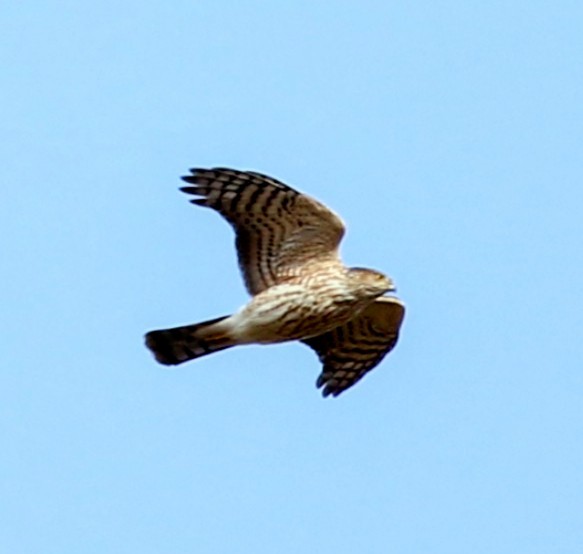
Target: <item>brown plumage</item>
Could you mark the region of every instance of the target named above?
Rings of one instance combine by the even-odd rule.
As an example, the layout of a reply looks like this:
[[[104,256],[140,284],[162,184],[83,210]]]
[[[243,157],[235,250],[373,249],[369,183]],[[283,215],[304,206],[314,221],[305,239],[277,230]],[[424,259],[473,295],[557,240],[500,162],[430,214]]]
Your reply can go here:
[[[174,365],[237,345],[253,343],[268,344],[299,339],[315,350],[324,366],[316,385],[323,388],[323,394],[336,396],[351,386],[380,362],[396,344],[405,306],[396,298],[382,295],[394,289],[392,280],[375,270],[345,267],[338,257],[338,246],[344,233],[344,225],[338,216],[319,202],[270,177],[257,173],[221,168],[208,169],[194,169],[183,179],[190,184],[181,191],[196,197],[190,202],[217,210],[234,228],[239,263],[246,286],[252,297],[249,303],[233,315],[211,320],[198,324],[151,332],[146,335],[146,343],[160,363]]]

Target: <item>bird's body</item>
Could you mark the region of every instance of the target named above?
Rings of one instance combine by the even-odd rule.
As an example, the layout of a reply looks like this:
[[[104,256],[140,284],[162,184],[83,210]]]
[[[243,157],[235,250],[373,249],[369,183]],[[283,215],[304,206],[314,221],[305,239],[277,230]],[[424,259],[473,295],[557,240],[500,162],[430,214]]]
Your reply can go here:
[[[182,188],[184,192],[201,196],[191,202],[216,209],[233,225],[237,234],[237,247],[240,265],[248,289],[253,296],[248,304],[232,315],[197,324],[147,333],[146,343],[161,364],[177,364],[236,345],[249,344],[269,344],[295,340],[301,340],[316,350],[325,367],[317,386],[325,385],[324,394],[338,394],[353,384],[380,361],[396,342],[404,311],[402,303],[397,298],[381,296],[395,287],[387,276],[373,270],[345,267],[338,258],[337,248],[345,228],[338,216],[316,201],[275,180],[260,174],[226,169],[208,170],[192,170],[192,175],[183,179],[197,186]],[[349,333],[361,335],[359,344],[351,345]],[[334,365],[335,372],[325,371]]]
[[[351,319],[370,303],[370,298],[361,296],[349,278],[344,275],[332,276],[325,272],[314,275],[304,282],[290,282],[279,285],[275,285],[253,297],[248,304],[221,324],[233,338],[241,343],[255,343],[266,344],[303,339],[327,332]]]
[[[316,287],[303,284],[286,283],[274,286],[260,293],[245,306],[227,320],[231,323],[233,336],[243,343],[256,343],[265,344],[296,340],[325,332],[336,326],[337,318],[347,321],[350,316],[350,307],[344,299],[348,297],[337,288],[334,295],[318,291]],[[334,314],[335,320],[330,320],[330,314]]]

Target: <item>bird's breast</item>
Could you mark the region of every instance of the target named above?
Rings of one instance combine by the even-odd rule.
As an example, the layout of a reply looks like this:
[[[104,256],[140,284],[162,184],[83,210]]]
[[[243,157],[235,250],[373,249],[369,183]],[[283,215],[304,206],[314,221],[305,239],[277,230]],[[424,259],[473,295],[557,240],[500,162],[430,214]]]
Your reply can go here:
[[[364,306],[340,284],[330,281],[316,285],[310,284],[283,284],[272,287],[254,297],[247,306],[233,316],[234,330],[240,340],[246,342],[271,343],[302,339],[324,333],[344,323],[356,315]]]

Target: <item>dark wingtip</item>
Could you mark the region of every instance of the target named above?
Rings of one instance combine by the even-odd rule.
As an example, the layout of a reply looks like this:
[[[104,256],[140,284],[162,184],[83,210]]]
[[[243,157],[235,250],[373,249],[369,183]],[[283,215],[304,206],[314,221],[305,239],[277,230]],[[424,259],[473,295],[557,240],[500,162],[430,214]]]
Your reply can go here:
[[[326,376],[322,373],[318,378],[316,384],[317,388],[322,388],[321,393],[324,398],[331,397],[336,398],[346,390],[341,383],[334,379],[326,380]]]
[[[199,194],[200,189],[199,187],[191,186],[182,186],[184,187],[179,187],[179,190],[184,193],[189,194]]]
[[[333,380],[327,381],[326,377],[323,372],[319,376],[316,382],[317,388],[322,388],[321,393],[324,398],[328,398],[331,394],[333,397],[337,396],[341,391],[336,390],[337,382]]]
[[[198,186],[185,186],[183,187],[179,187],[180,191],[186,194],[204,196],[203,188]],[[209,206],[208,199],[205,197],[199,198],[191,199],[190,203],[200,206]],[[192,182],[186,178],[182,178],[188,182]]]

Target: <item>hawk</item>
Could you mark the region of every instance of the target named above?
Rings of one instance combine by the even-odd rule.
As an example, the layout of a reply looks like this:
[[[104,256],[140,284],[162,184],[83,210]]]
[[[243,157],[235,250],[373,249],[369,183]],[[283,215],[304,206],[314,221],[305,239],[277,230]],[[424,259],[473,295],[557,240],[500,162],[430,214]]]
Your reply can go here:
[[[380,272],[370,269],[345,267],[339,258],[338,247],[344,233],[344,224],[335,213],[316,200],[299,192],[279,181],[261,173],[223,168],[190,169],[190,175],[181,178],[189,184],[179,190],[196,197],[189,202],[218,211],[234,227],[239,265],[251,300],[234,314],[190,325],[146,333],[146,344],[159,363],[175,365],[238,345],[249,344],[270,344],[298,340],[315,350],[324,367],[315,384],[322,389],[323,396],[336,396],[353,385],[378,364],[396,344],[405,309],[403,303],[394,296],[383,296],[395,290],[392,280]]]

